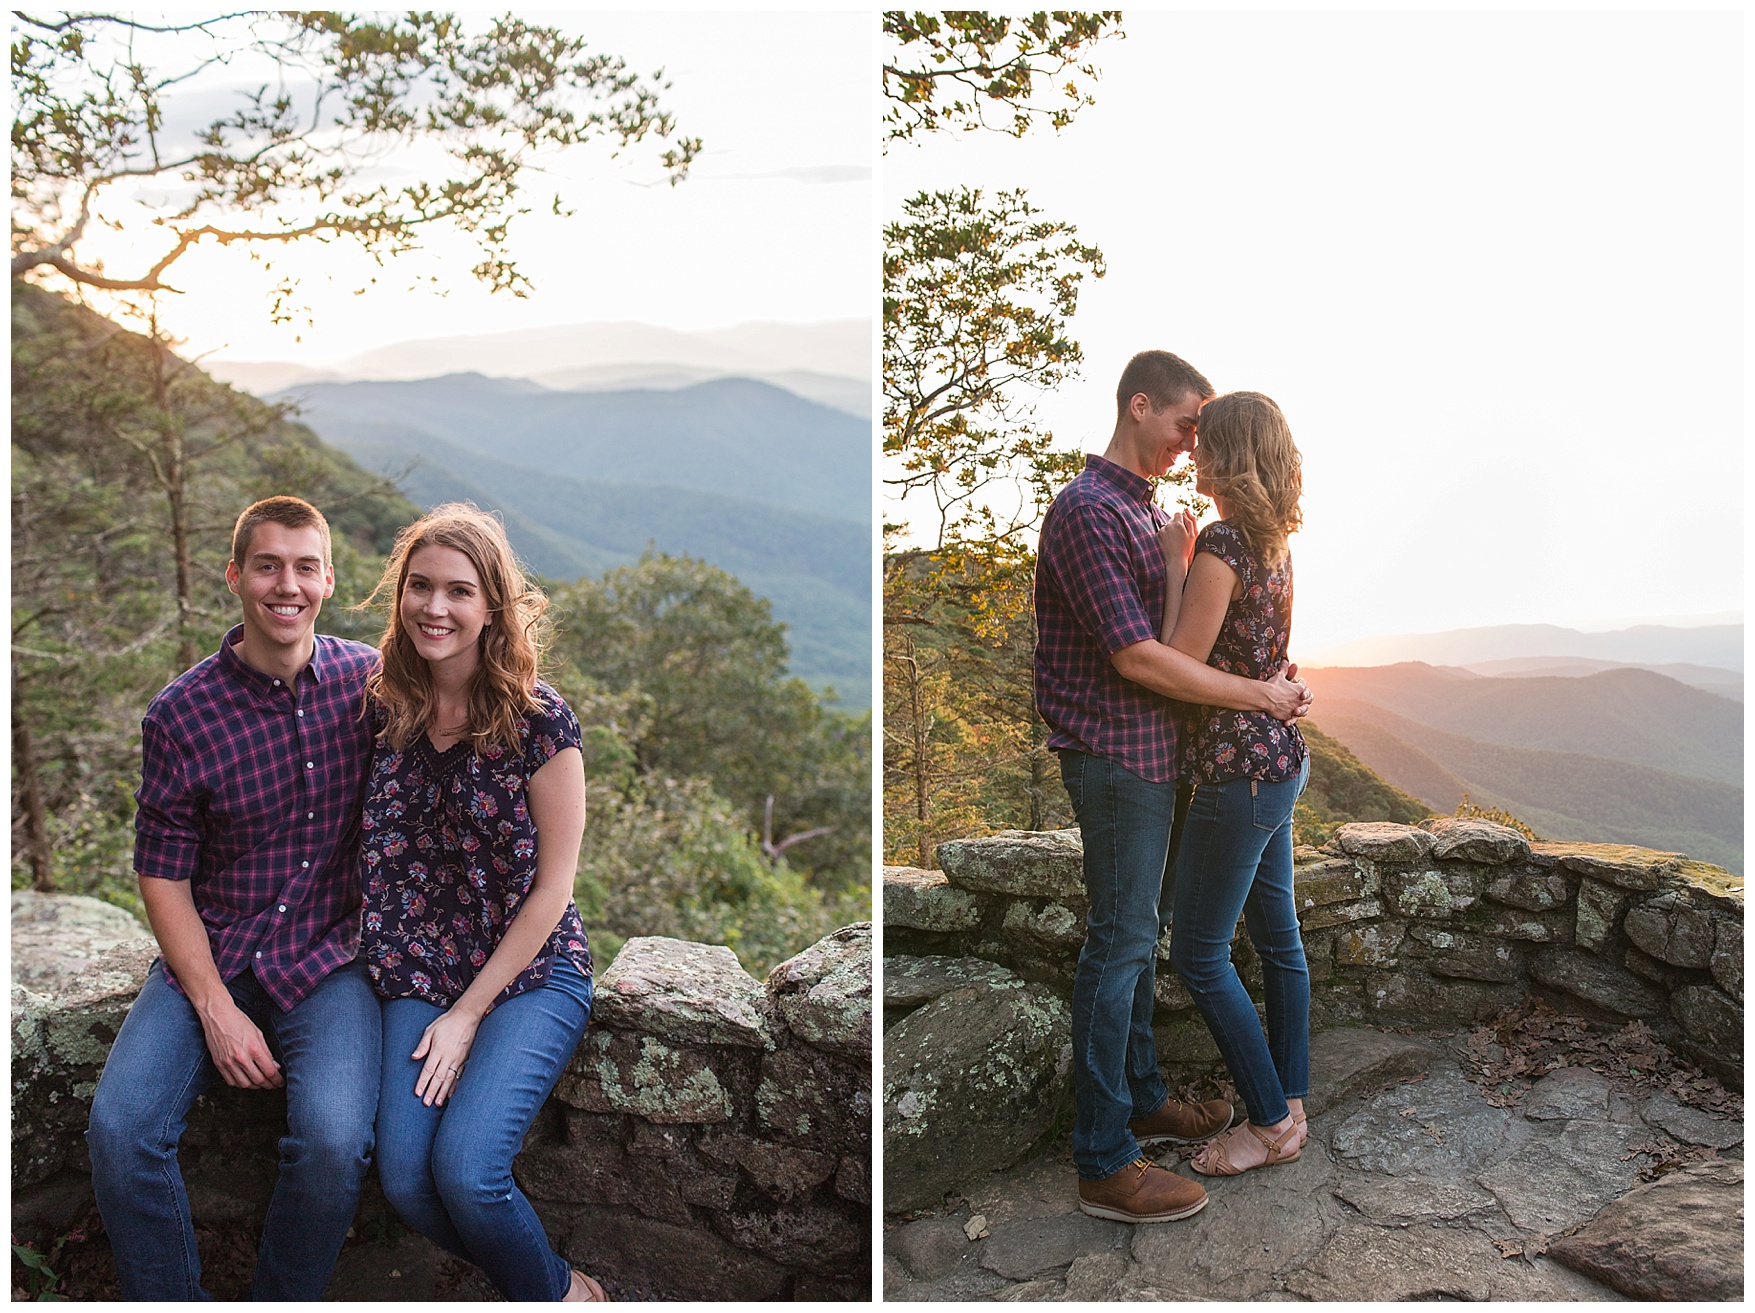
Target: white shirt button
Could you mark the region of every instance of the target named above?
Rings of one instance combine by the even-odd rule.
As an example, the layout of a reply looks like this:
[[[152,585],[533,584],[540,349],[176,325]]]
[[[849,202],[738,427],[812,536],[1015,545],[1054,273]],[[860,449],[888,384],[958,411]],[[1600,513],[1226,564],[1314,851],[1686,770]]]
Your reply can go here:
[[[282,681],[277,678],[272,681],[275,687],[279,687],[282,685]]]
[[[309,761],[305,764],[307,769],[314,769],[314,763]]]
[[[296,711],[296,715],[302,718],[305,714],[304,709],[300,709]]]
[[[314,819],[314,812],[307,812],[307,819]]]
[[[310,864],[308,860],[302,861],[301,866],[305,868],[308,868]]]
[[[255,958],[259,959],[263,956],[262,951],[258,950],[254,954]]]
[[[283,913],[287,911],[287,906],[283,904],[278,906],[278,911]]]

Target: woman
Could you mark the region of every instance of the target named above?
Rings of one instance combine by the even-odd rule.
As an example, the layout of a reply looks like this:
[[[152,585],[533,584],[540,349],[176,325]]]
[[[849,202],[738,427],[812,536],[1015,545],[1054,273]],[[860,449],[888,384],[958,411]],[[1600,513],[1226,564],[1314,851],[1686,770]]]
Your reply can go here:
[[[586,813],[579,724],[565,702],[537,677],[544,596],[526,582],[499,521],[469,506],[447,504],[402,531],[373,598],[390,595],[381,667],[367,685],[377,741],[362,816],[365,912],[362,951],[383,1008],[383,1079],[376,1125],[378,1170],[386,1195],[405,1223],[483,1270],[508,1300],[606,1300],[602,1287],[554,1253],[531,1206],[513,1182],[511,1161],[586,1028],[592,998],[590,952],[571,893]]]
[[[1308,753],[1297,726],[1257,713],[1202,707],[1189,720],[1182,765],[1196,784],[1177,859],[1171,961],[1202,1013],[1247,1108],[1248,1119],[1202,1147],[1191,1162],[1198,1172],[1221,1176],[1298,1159],[1305,1138],[1303,1100],[1308,1091],[1309,979],[1293,895],[1292,826],[1293,807],[1308,778]],[[1300,526],[1301,459],[1279,406],[1260,393],[1238,392],[1215,398],[1201,412],[1194,459],[1199,493],[1212,497],[1221,517],[1189,542],[1192,518],[1179,514],[1159,536],[1171,573],[1188,572],[1182,597],[1167,600],[1165,624],[1170,645],[1222,671],[1266,680],[1286,665],[1293,591],[1287,536]],[[1266,1033],[1231,961],[1230,945],[1240,912],[1261,962],[1266,1003]]]

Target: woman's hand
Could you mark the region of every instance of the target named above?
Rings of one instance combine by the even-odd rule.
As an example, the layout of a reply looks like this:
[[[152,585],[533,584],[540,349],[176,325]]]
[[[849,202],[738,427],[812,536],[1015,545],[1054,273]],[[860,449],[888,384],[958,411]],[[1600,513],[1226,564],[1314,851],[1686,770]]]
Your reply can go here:
[[[1195,519],[1187,509],[1178,509],[1158,531],[1158,540],[1167,568],[1179,574],[1186,574],[1198,534]]]
[[[454,1006],[427,1027],[410,1058],[426,1060],[413,1091],[428,1106],[443,1105],[454,1089],[469,1055],[481,1019]]]

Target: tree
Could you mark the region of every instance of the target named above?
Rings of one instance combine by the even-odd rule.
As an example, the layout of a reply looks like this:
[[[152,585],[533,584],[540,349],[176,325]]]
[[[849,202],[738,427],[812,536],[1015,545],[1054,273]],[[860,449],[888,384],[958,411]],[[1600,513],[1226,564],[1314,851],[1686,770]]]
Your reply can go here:
[[[904,204],[904,217],[884,229],[883,373],[885,398],[883,450],[893,469],[885,481],[903,501],[913,492],[930,496],[937,519],[935,542],[998,540],[1034,523],[1077,455],[1054,452],[1052,434],[1035,429],[1030,402],[1020,393],[1050,389],[1076,375],[1083,351],[1067,332],[1084,278],[1104,276],[1103,256],[1096,247],[1077,242],[1073,225],[1044,219],[1022,192],[1000,192],[989,203],[980,189],[919,193]],[[1012,505],[995,509],[993,495],[1003,487],[1016,490]]]
[[[166,279],[178,261],[204,242],[264,249],[304,240],[352,240],[378,261],[416,248],[432,228],[448,226],[474,236],[483,257],[471,272],[493,290],[524,295],[532,285],[509,254],[509,225],[524,212],[522,181],[543,153],[607,137],[619,149],[650,136],[670,141],[659,158],[673,184],[685,177],[700,140],[675,136],[673,117],[658,104],[663,75],[637,76],[613,56],[587,53],[585,40],[508,16],[473,34],[453,15],[412,12],[383,20],[327,12],[251,11],[183,22],[148,23],[123,14],[13,15],[12,270],[115,292],[174,292]],[[169,94],[221,67],[260,81],[232,110],[183,137],[168,132]],[[110,272],[82,252],[96,226],[159,232],[158,252],[127,271]],[[427,142],[438,148],[439,168],[408,182],[380,181],[388,158]],[[174,196],[176,209],[142,215],[129,198]],[[295,281],[284,276],[273,301],[276,320],[287,317]]]
[[[11,503],[14,847],[29,882],[129,901],[130,791],[138,780],[138,719],[149,698],[186,664],[189,651],[212,652],[235,612],[222,580],[231,524],[239,508],[269,490],[305,495],[332,520],[339,596],[360,595],[397,528],[418,513],[414,506],[271,408],[216,383],[156,342],[22,280],[12,281]],[[166,411],[156,385],[165,379],[171,405],[191,421],[186,466],[187,555],[164,550],[175,531],[151,461]],[[365,636],[339,604],[324,610],[324,630]],[[209,448],[208,439],[221,426],[238,439]]]
[[[555,590],[558,656],[598,688],[637,699],[640,715],[624,718],[632,772],[645,779],[703,777],[737,810],[748,833],[770,835],[775,846],[815,828],[828,831],[787,847],[788,861],[827,887],[847,887],[870,877],[870,719],[833,711],[801,680],[788,676],[784,627],[773,620],[768,601],[756,598],[737,578],[705,562],[647,551],[638,563]]]
[[[1077,110],[1095,101],[1077,79],[1096,80],[1098,73],[1088,56],[1089,47],[1105,37],[1122,37],[1120,11],[1081,13],[1055,11],[1009,16],[978,11],[918,12],[886,11],[882,25],[889,43],[883,68],[887,140],[910,139],[919,131],[991,129],[1021,138],[1035,123],[1046,122],[1057,131],[1070,123]],[[1041,86],[1058,91],[1049,104],[1035,103]],[[1064,86],[1054,87],[1058,78],[1071,72]],[[1002,117],[999,123],[989,121],[990,112]]]

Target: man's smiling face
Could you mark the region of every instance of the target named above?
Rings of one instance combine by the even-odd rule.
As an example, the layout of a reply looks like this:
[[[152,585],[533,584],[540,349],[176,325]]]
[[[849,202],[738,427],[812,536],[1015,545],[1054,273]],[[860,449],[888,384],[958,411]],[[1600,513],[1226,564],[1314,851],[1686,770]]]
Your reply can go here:
[[[267,649],[296,649],[309,641],[322,601],[334,593],[333,568],[324,560],[322,535],[316,526],[291,528],[271,521],[258,524],[251,533],[245,561],[228,563],[226,574],[229,589],[242,600],[246,638]]]
[[[1144,454],[1146,465],[1154,477],[1164,477],[1179,457],[1195,448],[1198,417],[1207,399],[1190,390],[1161,411],[1154,411],[1148,402],[1138,416],[1141,433],[1147,444]]]

